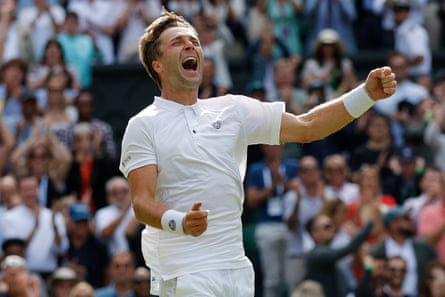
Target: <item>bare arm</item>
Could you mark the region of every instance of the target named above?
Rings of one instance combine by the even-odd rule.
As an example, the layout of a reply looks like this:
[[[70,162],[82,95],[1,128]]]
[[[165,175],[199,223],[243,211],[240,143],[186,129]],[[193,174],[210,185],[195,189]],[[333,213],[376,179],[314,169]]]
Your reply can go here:
[[[0,118],[0,137],[3,143],[0,144],[0,173],[2,173],[7,163],[9,162],[12,151],[13,150],[15,145],[15,141],[14,137],[10,132],[6,124],[3,120],[4,119]]]
[[[354,119],[346,109],[343,101],[343,97],[339,97],[319,105],[306,113],[298,115],[293,115],[289,113],[283,113],[280,134],[280,140],[282,143],[289,142],[309,142],[321,139],[339,130]],[[391,96],[395,91],[397,83],[395,79],[395,75],[389,67],[382,67],[370,71],[366,80],[364,87],[369,96],[375,101]]]
[[[143,223],[163,230],[161,220],[163,214],[169,209],[166,206],[156,200],[157,166],[155,165],[147,165],[131,171],[128,176],[133,207],[136,218]],[[207,228],[207,220],[208,212],[204,210],[200,210],[201,202],[196,202],[184,217],[183,224],[184,233],[194,236],[200,236]]]

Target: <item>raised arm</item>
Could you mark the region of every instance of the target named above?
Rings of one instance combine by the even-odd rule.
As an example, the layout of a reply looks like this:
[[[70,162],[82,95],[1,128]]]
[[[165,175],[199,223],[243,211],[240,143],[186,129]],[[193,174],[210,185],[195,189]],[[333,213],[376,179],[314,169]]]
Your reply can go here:
[[[175,233],[182,233],[197,236],[201,235],[207,228],[207,220],[208,212],[204,210],[200,210],[201,202],[196,202],[187,213],[181,213],[170,209],[156,200],[157,169],[157,165],[147,165],[133,170],[128,174],[128,178],[133,206],[134,212],[137,219],[141,222],[148,225],[161,229]],[[174,220],[177,227],[181,227],[183,230],[175,230],[176,228],[168,228],[165,223],[162,223],[163,218],[169,224],[170,220]]]
[[[397,84],[395,75],[389,67],[380,67],[369,72],[366,82],[348,93],[338,98],[333,99],[317,106],[308,112],[300,115],[295,115],[288,113],[283,113],[280,134],[280,140],[282,143],[289,142],[309,142],[321,139],[337,131],[370,108],[378,100],[386,98],[390,96],[395,92]]]

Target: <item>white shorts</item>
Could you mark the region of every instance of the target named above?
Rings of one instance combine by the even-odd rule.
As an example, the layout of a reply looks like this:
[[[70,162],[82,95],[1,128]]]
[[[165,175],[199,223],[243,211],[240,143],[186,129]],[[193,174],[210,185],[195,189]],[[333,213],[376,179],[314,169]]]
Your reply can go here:
[[[254,297],[254,275],[253,266],[248,267],[239,269],[217,270],[213,270],[194,273],[183,275],[173,279],[165,281],[158,276],[155,276],[155,283],[152,277],[151,294],[162,297],[245,297]]]

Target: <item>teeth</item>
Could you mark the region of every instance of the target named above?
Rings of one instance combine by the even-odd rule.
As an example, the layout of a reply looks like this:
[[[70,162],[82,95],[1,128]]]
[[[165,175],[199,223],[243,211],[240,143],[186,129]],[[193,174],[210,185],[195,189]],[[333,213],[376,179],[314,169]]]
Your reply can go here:
[[[184,59],[184,63],[192,63],[196,62],[196,58],[194,57],[186,57],[188,58]]]

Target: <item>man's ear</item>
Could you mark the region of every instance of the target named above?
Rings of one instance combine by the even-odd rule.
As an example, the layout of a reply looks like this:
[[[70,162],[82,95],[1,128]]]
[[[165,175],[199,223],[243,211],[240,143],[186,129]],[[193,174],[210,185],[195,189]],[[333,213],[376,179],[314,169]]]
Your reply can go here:
[[[152,61],[152,66],[154,70],[158,73],[160,73],[162,69],[162,64],[160,62],[156,61]]]

